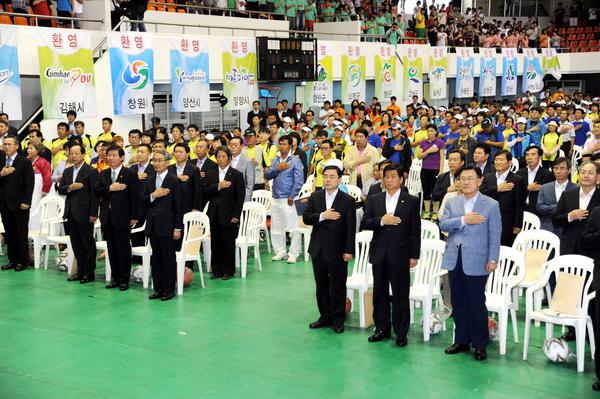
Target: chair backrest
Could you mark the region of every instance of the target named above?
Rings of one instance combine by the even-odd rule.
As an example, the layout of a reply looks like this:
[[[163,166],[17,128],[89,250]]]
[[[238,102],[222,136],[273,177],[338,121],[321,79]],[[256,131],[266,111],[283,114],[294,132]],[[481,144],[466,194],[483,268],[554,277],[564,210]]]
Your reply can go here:
[[[541,222],[538,216],[530,212],[526,211],[524,211],[522,227],[522,231],[535,230],[539,230],[541,226]]]
[[[428,239],[435,240],[439,240],[440,238],[440,231],[438,225],[430,221],[426,220],[421,220],[421,239],[423,240]]]
[[[308,176],[305,184],[307,184],[311,186],[311,188],[314,183],[315,176],[314,175],[314,174],[312,174]]]
[[[195,256],[199,254],[202,241],[209,235],[210,229],[210,222],[208,217],[205,213],[196,211],[185,213],[183,219],[184,228],[182,246],[182,250],[187,255]]]
[[[573,145],[573,150],[571,162],[571,175],[573,176],[576,171],[577,171],[578,167],[578,163],[582,158],[583,152],[583,148],[580,146]]]
[[[504,296],[505,300],[510,300],[512,289],[525,279],[525,261],[523,253],[518,251],[513,248],[501,245],[499,259],[496,270],[489,274],[486,285],[486,295],[499,295]]]
[[[258,239],[259,228],[265,225],[266,221],[266,209],[260,203],[254,202],[246,202],[244,203],[240,222],[240,227],[238,237],[245,237],[249,239]]]
[[[361,201],[362,191],[359,187],[354,185],[348,184],[345,185],[348,191],[348,194],[352,196],[355,200],[356,202],[360,202]]]
[[[312,183],[309,184],[308,182],[304,184],[303,185],[300,191],[295,199],[308,198],[313,191]]]
[[[355,256],[353,268],[351,276],[355,277],[360,276],[365,285],[368,283],[369,274],[371,273],[371,264],[369,263],[370,247],[373,235],[373,231],[365,230],[356,234],[355,243]]]
[[[439,279],[437,275],[441,270],[442,261],[446,243],[438,239],[428,239],[426,240],[422,240],[421,245],[420,255],[417,267],[416,266],[413,282],[415,284],[422,284],[429,285],[432,279]],[[437,281],[436,285],[440,283]]]
[[[408,177],[406,182],[406,186],[410,194],[415,196],[422,192],[422,188],[420,178],[421,166],[413,163],[409,171]]]
[[[557,282],[560,272],[566,273],[584,278],[584,283],[580,292],[572,292],[577,298],[577,308],[579,315],[587,315],[588,309],[589,290],[593,279],[594,260],[588,257],[580,255],[563,255],[553,259],[546,264],[545,273],[542,281],[547,282],[553,273]],[[551,297],[547,301],[551,303]]]
[[[517,158],[513,157],[511,163],[510,172],[515,173],[519,170],[519,162]]]
[[[348,185],[350,180],[350,176],[348,175],[342,175],[341,182],[343,184]]]
[[[40,217],[40,227],[39,234],[45,235],[58,234],[58,231],[51,231],[53,226],[59,226],[57,222],[61,222],[64,212],[65,200],[61,197],[57,195],[51,195],[49,194],[41,199],[35,211]]]
[[[270,211],[271,207],[272,198],[272,194],[270,191],[264,190],[256,190],[252,192],[252,196],[251,201],[259,203],[264,206],[266,211]]]
[[[517,236],[512,246],[512,248],[520,252],[524,255],[530,249],[540,249],[547,250],[549,259],[558,257],[560,254],[560,238],[553,233],[545,230],[538,230],[521,231]]]

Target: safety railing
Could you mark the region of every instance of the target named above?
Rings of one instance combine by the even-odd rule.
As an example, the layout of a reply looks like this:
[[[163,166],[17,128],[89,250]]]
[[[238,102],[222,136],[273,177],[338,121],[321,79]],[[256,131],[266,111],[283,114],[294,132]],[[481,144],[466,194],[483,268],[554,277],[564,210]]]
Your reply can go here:
[[[56,23],[67,21],[67,27],[75,28],[78,22],[83,22],[104,23],[104,19],[95,19],[85,18],[69,17],[24,13],[10,12],[0,11],[0,24],[10,24],[18,26],[43,26],[38,23],[41,21],[56,21]],[[29,22],[34,21],[33,25]]]

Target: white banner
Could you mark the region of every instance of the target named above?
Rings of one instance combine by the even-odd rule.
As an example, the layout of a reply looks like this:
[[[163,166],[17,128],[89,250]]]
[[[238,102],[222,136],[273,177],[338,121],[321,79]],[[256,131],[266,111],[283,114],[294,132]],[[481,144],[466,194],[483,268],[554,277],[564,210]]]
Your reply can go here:
[[[0,29],[0,112],[8,113],[10,120],[22,120],[22,110],[20,80],[17,41],[17,32],[15,28],[3,26]]]
[[[497,65],[496,52],[494,48],[480,48],[480,64],[479,87],[479,96],[488,97],[494,97],[496,94],[496,73]]]
[[[460,48],[456,48],[456,75],[455,96],[458,98],[468,98],[473,97],[474,93],[474,49],[469,47],[464,47]]]
[[[429,95],[430,99],[443,99],[447,98],[447,47],[430,47],[429,68],[428,74],[429,78]]]
[[[316,81],[307,82],[307,98],[310,106],[323,106],[324,101],[329,101],[333,104],[333,86],[332,51],[330,42],[320,41],[319,40],[317,48],[317,63],[318,61]]]

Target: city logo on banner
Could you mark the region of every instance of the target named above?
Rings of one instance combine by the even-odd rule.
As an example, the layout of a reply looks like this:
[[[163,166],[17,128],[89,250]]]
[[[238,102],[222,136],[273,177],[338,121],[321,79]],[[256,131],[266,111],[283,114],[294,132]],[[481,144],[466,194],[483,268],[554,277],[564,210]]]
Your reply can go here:
[[[149,69],[147,63],[140,60],[136,60],[131,63],[128,63],[124,69],[122,75],[122,80],[126,85],[132,89],[137,90],[141,90],[145,88],[149,80]]]
[[[347,74],[349,78],[349,82],[351,86],[352,87],[356,87],[360,84],[362,75],[362,71],[359,65],[354,64],[350,64],[348,68]]]
[[[191,74],[187,74],[180,68],[176,68],[175,72],[180,86],[184,82],[191,82],[189,83],[198,82],[206,82],[206,74],[204,70],[194,70]]]

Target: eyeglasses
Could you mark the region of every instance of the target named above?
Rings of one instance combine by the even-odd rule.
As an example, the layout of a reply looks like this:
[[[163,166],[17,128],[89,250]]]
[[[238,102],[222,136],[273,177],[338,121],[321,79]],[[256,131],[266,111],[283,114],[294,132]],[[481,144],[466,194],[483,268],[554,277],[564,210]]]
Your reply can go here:
[[[462,182],[470,182],[474,181],[478,179],[477,177],[462,177],[462,176],[458,179]]]

